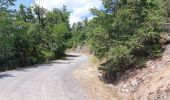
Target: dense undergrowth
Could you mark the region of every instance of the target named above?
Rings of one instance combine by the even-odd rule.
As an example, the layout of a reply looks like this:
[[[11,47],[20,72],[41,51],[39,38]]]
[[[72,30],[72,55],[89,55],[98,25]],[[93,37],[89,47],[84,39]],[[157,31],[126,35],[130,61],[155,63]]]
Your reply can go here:
[[[58,58],[64,55],[64,53],[68,46],[68,41],[71,37],[71,31],[69,23],[69,17],[70,13],[67,11],[66,7],[63,7],[63,9],[54,9],[51,11],[49,11],[37,5],[36,4],[30,7],[25,7],[24,5],[20,5],[19,9],[18,10],[10,9],[8,8],[15,5],[14,4],[15,0],[0,0],[0,70],[5,70],[18,67],[22,67],[35,64],[37,63],[41,63],[49,60]]]
[[[91,12],[95,17],[89,21],[85,20],[73,25],[74,30],[72,31],[75,35],[75,39],[73,43],[78,45],[82,42],[90,46],[95,55],[101,60],[106,59],[105,63],[102,64],[99,68],[99,70],[102,70],[104,77],[111,79],[115,79],[119,78],[120,74],[126,70],[130,68],[135,67],[140,68],[144,66],[145,62],[150,59],[154,59],[161,56],[162,50],[162,43],[160,42],[161,34],[164,30],[164,23],[166,22],[167,14],[169,17],[169,8],[168,3],[167,5],[168,0],[114,0],[116,1],[110,0],[102,0],[104,9],[98,10],[95,8],[91,9]],[[77,34],[79,34],[79,38],[76,38]]]

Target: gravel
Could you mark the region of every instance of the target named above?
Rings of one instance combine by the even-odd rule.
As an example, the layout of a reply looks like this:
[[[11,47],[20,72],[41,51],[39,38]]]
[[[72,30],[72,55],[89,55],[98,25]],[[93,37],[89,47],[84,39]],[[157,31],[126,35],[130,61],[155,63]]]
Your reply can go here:
[[[84,91],[78,81],[75,79],[73,74],[74,70],[78,68],[80,64],[87,61],[88,57],[83,55],[71,53],[69,57],[65,58],[67,59],[53,61],[47,64],[36,65],[31,67],[19,69],[14,70],[0,73],[0,100],[87,100],[86,95],[87,97],[87,95],[86,91]]]

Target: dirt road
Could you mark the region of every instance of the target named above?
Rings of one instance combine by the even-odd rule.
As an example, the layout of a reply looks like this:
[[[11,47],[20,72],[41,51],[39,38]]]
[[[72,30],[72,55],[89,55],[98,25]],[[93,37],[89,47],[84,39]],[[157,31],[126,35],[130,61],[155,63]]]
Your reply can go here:
[[[86,100],[86,92],[81,88],[79,83],[78,81],[74,79],[73,73],[74,71],[79,65],[88,60],[88,57],[83,55],[73,54],[69,54],[69,55],[66,59],[53,61],[51,63],[38,65],[32,67],[14,70],[0,73],[0,100]]]

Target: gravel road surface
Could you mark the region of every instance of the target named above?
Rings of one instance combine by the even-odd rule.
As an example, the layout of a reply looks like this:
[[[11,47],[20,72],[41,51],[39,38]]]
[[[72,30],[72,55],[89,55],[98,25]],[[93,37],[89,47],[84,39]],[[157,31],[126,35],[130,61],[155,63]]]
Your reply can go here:
[[[61,60],[52,61],[51,63],[47,64],[43,64],[37,65],[27,68],[23,68],[5,72],[0,73],[0,100],[87,100],[86,92],[82,89],[78,81],[74,79],[74,75],[73,74],[74,70],[78,68],[80,64],[85,63],[88,59],[88,57],[83,55],[73,53],[68,55],[65,59]]]

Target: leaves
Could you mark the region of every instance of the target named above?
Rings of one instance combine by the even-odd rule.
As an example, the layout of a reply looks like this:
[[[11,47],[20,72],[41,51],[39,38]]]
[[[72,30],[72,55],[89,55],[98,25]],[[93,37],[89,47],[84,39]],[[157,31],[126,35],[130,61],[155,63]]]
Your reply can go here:
[[[45,9],[37,5],[28,8],[23,5],[21,5],[19,11],[13,12],[8,11],[7,9],[1,12],[0,13],[0,66],[3,70],[16,67],[21,66],[21,67],[51,60],[59,57],[64,55],[65,49],[66,51],[68,41],[71,37],[69,23],[68,24],[69,13],[66,8],[61,9],[56,9],[52,11],[48,11]]]
[[[160,37],[160,33],[162,30],[162,26],[165,22],[165,13],[164,4],[163,0],[103,0],[104,9],[98,10],[94,8],[90,10],[95,17],[87,22],[87,25],[83,24],[83,29],[75,29],[81,27],[81,25],[73,28],[77,31],[72,31],[75,35],[75,42],[77,38],[78,40],[77,34],[84,34],[85,40],[81,39],[78,41],[85,41],[91,48],[94,52],[97,57],[101,59],[106,59],[106,62],[99,68],[103,70],[105,76],[114,79],[116,79],[119,74],[127,69],[131,67],[143,65],[146,60],[156,57],[161,51],[161,46],[159,42]]]

